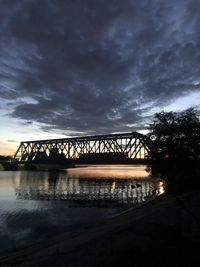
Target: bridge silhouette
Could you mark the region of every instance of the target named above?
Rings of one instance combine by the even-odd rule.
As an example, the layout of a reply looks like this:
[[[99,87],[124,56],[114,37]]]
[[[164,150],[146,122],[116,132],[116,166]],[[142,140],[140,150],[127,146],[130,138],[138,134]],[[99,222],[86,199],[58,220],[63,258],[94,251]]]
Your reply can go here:
[[[150,139],[145,135],[135,132],[131,132],[129,133],[122,133],[103,135],[89,136],[46,140],[28,141],[21,142],[14,156],[15,159],[22,163],[29,163],[58,164],[64,164],[68,163],[79,164],[86,164],[125,163],[142,163],[148,159],[150,148]]]

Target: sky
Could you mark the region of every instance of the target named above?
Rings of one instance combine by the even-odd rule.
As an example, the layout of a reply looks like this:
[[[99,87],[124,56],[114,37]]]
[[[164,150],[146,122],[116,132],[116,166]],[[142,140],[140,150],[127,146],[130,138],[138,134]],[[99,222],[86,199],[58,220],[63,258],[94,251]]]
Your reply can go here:
[[[87,0],[0,0],[0,154],[12,155],[21,141],[68,137],[73,136],[101,134],[136,131],[145,132],[155,113],[161,111],[181,111],[192,106],[200,111],[200,0],[192,0]]]

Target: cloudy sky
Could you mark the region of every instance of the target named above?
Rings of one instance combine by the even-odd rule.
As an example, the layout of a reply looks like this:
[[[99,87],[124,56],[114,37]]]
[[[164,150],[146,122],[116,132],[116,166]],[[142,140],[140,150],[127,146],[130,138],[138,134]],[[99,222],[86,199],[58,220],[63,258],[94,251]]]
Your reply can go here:
[[[154,113],[163,110],[171,110],[176,111],[191,107],[200,108],[200,0],[194,0],[72,0],[0,0],[0,154],[12,154],[22,140],[40,139],[82,135],[145,130],[152,119]]]

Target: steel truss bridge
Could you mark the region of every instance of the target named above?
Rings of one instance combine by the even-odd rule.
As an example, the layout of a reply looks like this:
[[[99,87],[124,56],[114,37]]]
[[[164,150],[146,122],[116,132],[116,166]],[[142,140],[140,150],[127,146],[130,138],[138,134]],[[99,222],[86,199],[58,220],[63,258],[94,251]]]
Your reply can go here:
[[[23,163],[86,163],[96,163],[94,164],[103,163],[126,163],[145,160],[148,158],[149,153],[150,141],[148,137],[142,134],[135,132],[125,133],[79,137],[56,139],[47,140],[29,141],[21,142],[19,147],[16,152],[14,158]]]

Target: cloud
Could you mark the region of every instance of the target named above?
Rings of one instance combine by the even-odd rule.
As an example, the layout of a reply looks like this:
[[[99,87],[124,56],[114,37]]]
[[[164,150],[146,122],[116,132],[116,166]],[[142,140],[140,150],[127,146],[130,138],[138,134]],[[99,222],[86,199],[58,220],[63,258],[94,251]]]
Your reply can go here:
[[[0,20],[2,26],[0,30],[0,88],[2,101],[9,101],[11,97],[16,100],[10,116],[30,122],[34,121],[42,124],[43,130],[58,129],[71,132],[90,133],[100,133],[133,130],[139,130],[146,127],[146,119],[144,115],[152,108],[165,106],[173,101],[190,93],[200,91],[199,74],[200,54],[199,21],[199,15],[200,6],[197,0],[160,1],[102,0],[47,1],[30,0],[13,2],[7,1],[0,1]]]

